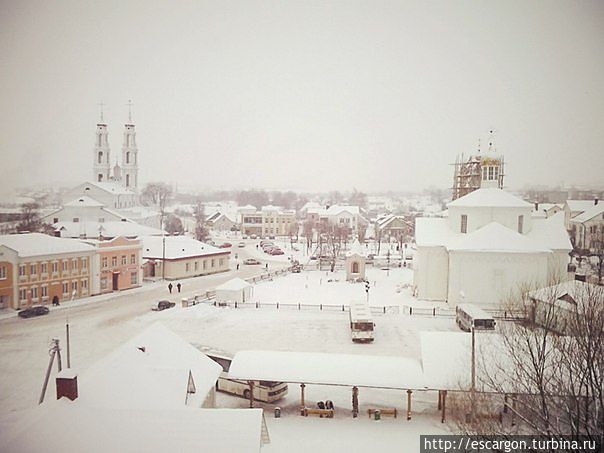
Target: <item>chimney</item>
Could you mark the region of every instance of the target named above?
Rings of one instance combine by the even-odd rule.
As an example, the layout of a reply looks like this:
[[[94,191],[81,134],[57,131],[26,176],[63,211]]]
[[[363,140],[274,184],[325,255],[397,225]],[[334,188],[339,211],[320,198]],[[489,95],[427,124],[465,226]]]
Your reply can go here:
[[[599,201],[598,197],[595,197],[594,200],[594,205],[598,205]]]
[[[56,383],[57,399],[64,397],[66,397],[72,401],[78,398],[78,394],[77,375],[71,368],[66,368],[57,374]]]

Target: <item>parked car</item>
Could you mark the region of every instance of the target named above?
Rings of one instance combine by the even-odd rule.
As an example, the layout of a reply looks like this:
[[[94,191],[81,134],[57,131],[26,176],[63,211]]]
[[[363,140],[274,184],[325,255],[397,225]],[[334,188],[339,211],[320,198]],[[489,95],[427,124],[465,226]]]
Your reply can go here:
[[[238,247],[240,248],[244,248],[246,244],[243,242],[239,242]]]
[[[242,238],[243,239],[248,239],[248,236],[247,235],[243,235]]]
[[[251,236],[250,234],[250,239],[257,239],[257,235],[256,234],[252,234]]]
[[[274,255],[284,255],[284,251],[278,248],[274,248],[268,252],[269,254]]]
[[[219,247],[220,248],[228,248],[232,247],[232,244],[228,242],[224,242],[226,243],[222,243]]]
[[[268,235],[268,239],[273,240],[275,239],[275,236],[274,235],[270,235],[269,237]]]
[[[252,258],[245,259],[243,263],[246,265],[257,265],[261,264],[261,262],[257,260]]]
[[[161,311],[166,309],[173,308],[175,305],[175,303],[167,300],[163,300],[158,302],[157,307],[153,307],[153,310],[156,311]]]
[[[49,312],[49,308],[45,306],[32,306],[32,307],[25,309],[22,310],[18,312],[18,316],[23,318],[27,318],[39,316],[48,314]]]
[[[266,245],[273,245],[275,244],[271,241],[267,240],[261,240],[259,244],[262,248],[263,247]]]

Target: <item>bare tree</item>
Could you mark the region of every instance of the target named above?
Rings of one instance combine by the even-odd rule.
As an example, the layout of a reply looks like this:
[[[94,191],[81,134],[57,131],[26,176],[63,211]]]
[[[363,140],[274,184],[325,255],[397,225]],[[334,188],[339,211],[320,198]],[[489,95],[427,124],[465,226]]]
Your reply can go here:
[[[491,393],[481,393],[473,401],[477,416],[461,423],[462,428],[466,433],[508,435],[520,433],[551,436],[580,435],[601,444],[604,440],[604,287],[572,281],[532,291],[525,288],[506,304],[507,310],[519,310],[525,312],[532,323],[501,322],[501,345],[497,353],[483,351],[476,365],[480,376],[480,389]],[[496,419],[483,416],[504,396],[506,401],[505,408],[516,423],[506,423],[504,418]],[[472,406],[471,400],[456,401],[466,414]],[[581,449],[572,451],[588,451]]]
[[[312,248],[313,244],[314,226],[313,222],[310,220],[306,220],[303,224],[303,234],[306,239],[306,247],[308,253]]]
[[[37,202],[29,202],[21,205],[21,220],[17,226],[17,231],[22,232],[35,232],[39,231],[42,227],[42,223],[39,211],[40,207]]]
[[[172,195],[172,190],[170,186],[162,182],[153,182],[147,184],[143,190],[141,196],[143,204],[156,207],[160,213],[160,227],[164,228],[165,209],[168,201]]]
[[[201,198],[197,197],[193,210],[193,214],[195,221],[195,238],[199,241],[206,242],[209,236],[209,231],[207,225],[205,213],[205,209],[203,204]]]
[[[173,214],[168,214],[166,217],[165,228],[167,233],[176,235],[180,235],[184,234],[184,230],[183,225],[181,219],[177,216]]]

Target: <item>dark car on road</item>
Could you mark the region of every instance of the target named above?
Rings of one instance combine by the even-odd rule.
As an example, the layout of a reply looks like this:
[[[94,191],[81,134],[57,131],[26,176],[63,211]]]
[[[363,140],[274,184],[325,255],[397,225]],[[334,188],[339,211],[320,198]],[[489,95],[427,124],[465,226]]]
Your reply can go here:
[[[48,314],[49,312],[49,308],[45,306],[32,306],[32,307],[25,309],[22,310],[18,312],[18,316],[23,318],[27,318],[39,316]]]
[[[161,311],[167,309],[172,308],[176,305],[174,304],[176,303],[165,300],[163,300],[158,302],[157,307],[153,307],[153,310],[156,311]]]
[[[243,263],[246,265],[257,265],[261,264],[260,261],[257,260],[252,258],[248,258],[250,259],[246,259]]]

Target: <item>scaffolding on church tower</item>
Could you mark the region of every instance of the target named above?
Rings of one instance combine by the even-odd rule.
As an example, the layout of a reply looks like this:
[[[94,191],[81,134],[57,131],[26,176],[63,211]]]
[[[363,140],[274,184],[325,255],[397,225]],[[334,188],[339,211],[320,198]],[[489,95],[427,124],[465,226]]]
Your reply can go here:
[[[454,178],[452,192],[452,200],[462,197],[480,188],[494,187],[503,189],[504,185],[504,157],[495,150],[493,137],[494,135],[494,130],[490,130],[489,147],[487,152],[482,152],[479,141],[477,152],[471,155],[466,159],[463,153],[457,156],[454,165]]]

